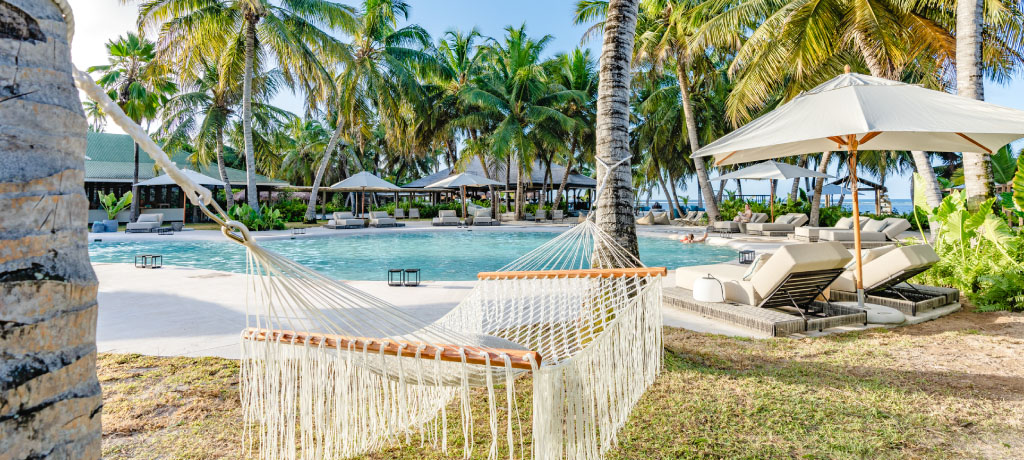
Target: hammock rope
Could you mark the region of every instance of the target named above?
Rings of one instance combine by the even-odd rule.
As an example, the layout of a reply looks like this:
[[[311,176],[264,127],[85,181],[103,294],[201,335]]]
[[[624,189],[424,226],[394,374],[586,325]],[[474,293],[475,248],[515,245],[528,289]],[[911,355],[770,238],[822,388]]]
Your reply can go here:
[[[502,436],[509,458],[528,456],[514,384],[520,375],[532,374],[532,457],[544,459],[600,457],[616,444],[616,433],[641,395],[659,373],[662,354],[661,281],[665,268],[647,268],[589,218],[498,270],[480,274],[475,287],[461,303],[438,319],[420,317],[259,246],[242,223],[230,219],[208,191],[183,174],[144,129],[127,117],[88,73],[73,68],[74,82],[181,187],[190,201],[218,225],[226,238],[247,248],[246,328],[241,333],[242,360],[240,393],[244,423],[242,443],[250,456],[269,460],[343,458],[371,452],[399,442],[409,442],[412,435],[449,453],[448,422],[455,416],[462,429],[462,454],[468,459],[479,442],[475,439],[472,387],[484,389],[488,437],[485,453],[489,459],[497,458]],[[66,0],[53,0],[65,15],[69,45],[74,31],[74,18]],[[460,409],[449,415],[448,405],[455,400]],[[605,188],[607,176],[595,194],[595,202]]]

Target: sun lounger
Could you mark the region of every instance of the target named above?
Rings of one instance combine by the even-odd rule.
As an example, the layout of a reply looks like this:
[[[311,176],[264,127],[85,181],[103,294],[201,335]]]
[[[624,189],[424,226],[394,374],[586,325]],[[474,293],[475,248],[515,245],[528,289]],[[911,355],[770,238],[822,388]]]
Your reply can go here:
[[[764,213],[753,213],[750,222],[723,221],[715,222],[713,224],[713,231],[717,233],[745,233],[748,224],[768,222],[769,216]]]
[[[898,240],[900,234],[911,228],[911,224],[906,219],[898,218],[889,218],[881,220],[868,219],[861,227],[861,235],[862,247],[873,247],[889,245]],[[843,230],[832,229],[819,231],[819,241],[836,241],[841,242],[849,247],[854,244],[854,230]]]
[[[794,229],[794,238],[799,241],[810,242],[816,242],[819,238],[820,232],[824,230],[848,230],[852,229],[853,221],[852,217],[842,217],[837,221],[835,225],[831,227],[811,226],[805,226]],[[861,218],[862,224],[868,220],[868,218]]]
[[[409,210],[409,214],[408,218],[411,219],[420,219],[420,216],[418,208],[410,208]]]
[[[501,223],[497,220],[493,219],[490,215],[490,209],[479,209],[474,213],[472,225],[476,226],[491,225],[498,225]]]
[[[683,224],[690,225],[703,225],[706,221],[706,211],[697,211],[693,218],[687,219]]]
[[[355,218],[351,212],[345,211],[343,212],[336,212],[332,213],[332,217],[325,226],[325,228],[334,229],[340,229],[363,228],[365,220],[363,219]]]
[[[396,207],[394,213],[394,218],[397,219],[401,219],[406,217],[404,212],[404,208]]]
[[[455,210],[439,210],[438,217],[433,218],[432,223],[433,226],[457,226],[461,224]]]
[[[889,246],[866,250],[862,254],[865,292],[871,293],[885,290],[902,283],[927,270],[940,260],[930,245],[922,244],[901,247]],[[855,265],[851,263],[846,271],[830,286],[831,290],[851,292],[856,292],[855,271]]]
[[[387,212],[381,211],[374,211],[370,213],[369,225],[373,227],[393,227],[397,226],[397,220],[389,216]]]
[[[746,226],[746,233],[752,235],[775,236],[784,236],[789,233],[793,233],[795,228],[805,225],[809,220],[808,216],[802,213],[791,213],[780,216],[772,223],[762,222],[764,223],[751,223]]]
[[[682,225],[686,225],[697,216],[697,211],[689,211],[683,216],[679,218],[671,220],[673,224]]]
[[[153,213],[149,214],[143,214],[139,216],[136,222],[127,224],[125,231],[127,233],[148,233],[153,231],[162,225],[163,217],[163,213]]]
[[[845,267],[854,257],[839,242],[796,244],[784,246],[769,256],[751,265],[719,264],[688,267],[682,267],[676,270],[676,286],[690,290],[696,280],[709,274],[721,281],[726,301],[766,308],[795,308],[802,313],[810,311],[816,298],[845,271]]]
[[[563,211],[561,210],[553,210],[552,213],[551,220],[554,221],[558,220],[557,221],[561,222],[565,220],[565,216]]]

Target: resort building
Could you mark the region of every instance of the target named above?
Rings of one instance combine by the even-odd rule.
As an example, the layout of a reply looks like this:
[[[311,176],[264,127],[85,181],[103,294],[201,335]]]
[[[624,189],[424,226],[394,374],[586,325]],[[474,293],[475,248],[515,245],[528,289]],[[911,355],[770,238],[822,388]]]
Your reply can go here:
[[[87,138],[87,149],[85,165],[85,189],[89,202],[89,222],[106,219],[106,213],[100,205],[99,192],[113,193],[119,196],[132,189],[134,161],[134,142],[127,134],[118,134],[89,132]],[[162,213],[164,222],[182,221],[185,216],[185,198],[178,185],[140,187],[135,199],[139,201],[141,214]],[[187,152],[171,154],[171,159],[180,167],[194,170],[206,176],[221,179],[215,163],[205,165],[192,163]],[[144,151],[140,151],[139,160],[139,182],[164,174]],[[228,167],[227,174],[232,188],[245,190],[246,186],[246,171]],[[257,174],[257,187],[261,192],[289,184]],[[130,211],[126,208],[117,215],[120,222],[129,222]],[[197,214],[188,216],[190,222],[196,218]],[[217,196],[223,196],[221,190],[216,190]]]

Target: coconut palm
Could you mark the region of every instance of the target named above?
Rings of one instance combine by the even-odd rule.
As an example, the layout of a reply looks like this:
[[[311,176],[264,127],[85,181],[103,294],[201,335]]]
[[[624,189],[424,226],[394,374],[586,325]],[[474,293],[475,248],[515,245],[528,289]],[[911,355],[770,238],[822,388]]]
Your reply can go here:
[[[549,73],[552,82],[566,89],[578,92],[582,97],[581,99],[573,98],[564,102],[559,109],[562,113],[576,121],[576,126],[565,133],[564,138],[567,143],[563,164],[565,170],[551,209],[558,209],[566,189],[568,176],[576,162],[583,161],[593,156],[595,109],[598,83],[596,63],[588,49],[578,48],[569,53],[557,55],[552,61],[553,65]]]
[[[53,2],[1,2],[0,50],[18,50],[18,60],[8,51],[0,62],[0,112],[5,120],[0,125],[0,138],[4,138],[3,166],[0,170],[0,208],[3,214],[0,238],[0,293],[4,332],[0,336],[0,348],[3,352],[1,378],[3,389],[0,429],[4,457],[21,458],[73,457],[87,459],[100,459],[102,393],[96,374],[96,304],[97,281],[89,260],[87,238],[87,201],[83,184],[87,124],[72,77],[70,49],[62,12]]]
[[[168,43],[169,61],[178,63],[183,68],[194,68],[190,63],[198,53],[215,52],[221,48],[220,43],[227,43],[222,52],[216,54],[218,61],[235,61],[240,55],[242,63],[241,124],[247,175],[247,200],[252,209],[259,209],[255,178],[257,169],[253,133],[253,79],[261,70],[261,63],[268,58],[275,61],[287,86],[304,90],[307,96],[307,105],[314,107],[326,98],[324,88],[330,87],[327,66],[346,55],[347,47],[329,32],[355,30],[357,14],[352,7],[326,0],[147,0],[140,7],[139,25],[161,26],[161,41]]]
[[[167,96],[176,92],[176,87],[169,77],[168,67],[156,60],[155,43],[132,33],[107,42],[106,47],[108,54],[108,64],[89,67],[88,72],[100,72],[100,77],[95,81],[101,86],[108,90],[110,96],[133,121],[140,124],[145,120],[153,120],[156,116]],[[139,180],[139,146],[134,142],[134,161],[132,195],[138,196],[137,184]],[[137,220],[139,213],[139,200],[131,200],[131,221]]]
[[[633,255],[639,256],[633,208],[633,195],[629,145],[631,64],[639,4],[638,0],[610,0],[604,22],[602,52],[600,63],[596,118],[596,162],[603,164],[597,168],[597,179],[601,192],[596,198],[597,222],[602,229],[613,237],[620,246]],[[594,249],[600,254],[606,248],[598,247]]]
[[[84,101],[82,104],[86,116],[89,121],[89,129],[94,132],[103,132],[106,125],[106,115],[101,106],[92,101]]]

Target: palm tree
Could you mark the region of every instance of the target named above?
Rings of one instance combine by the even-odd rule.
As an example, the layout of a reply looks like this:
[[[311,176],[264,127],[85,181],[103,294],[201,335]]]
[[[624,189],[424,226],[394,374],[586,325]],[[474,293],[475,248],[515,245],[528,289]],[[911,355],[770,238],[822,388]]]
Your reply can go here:
[[[0,59],[0,87],[4,88],[0,109],[5,121],[0,124],[0,135],[4,140],[4,167],[0,169],[0,205],[4,219],[0,231],[0,296],[3,300],[4,333],[0,335],[0,350],[4,351],[2,372],[4,401],[0,410],[0,436],[5,447],[3,456],[14,458],[45,458],[53,456],[100,459],[102,393],[96,374],[96,304],[97,281],[89,260],[87,238],[87,201],[83,185],[87,124],[72,77],[70,49],[62,12],[53,2],[12,2],[0,3],[3,13],[0,49],[19,50],[18,59]]]
[[[984,100],[983,75],[982,39],[984,0],[957,0],[956,5],[956,87],[958,95],[979,100]],[[992,195],[992,179],[991,162],[988,154],[976,152],[963,152],[965,190],[969,206],[975,208]]]
[[[156,60],[155,43],[131,32],[105,44],[108,54],[108,64],[90,67],[87,71],[102,73],[96,82],[108,90],[110,96],[135,123],[154,119],[168,95],[172,94],[177,90],[174,84],[168,77],[168,68]],[[134,166],[132,192],[133,196],[138,196],[137,184],[139,180],[139,146],[134,142]],[[131,204],[131,221],[136,220],[139,215],[139,200],[135,199]]]
[[[553,82],[563,88],[577,92],[582,95],[582,99],[569,99],[560,108],[561,112],[576,121],[576,126],[568,131],[564,135],[568,144],[563,165],[565,170],[551,209],[558,209],[566,189],[567,180],[575,162],[584,160],[587,155],[592,156],[594,147],[594,127],[598,83],[596,63],[592,57],[589,49],[576,49],[568,54],[557,55],[553,60],[556,67],[549,72]]]
[[[601,193],[596,197],[597,223],[606,232],[611,235],[620,246],[635,256],[639,256],[633,208],[633,194],[629,147],[631,62],[639,4],[639,0],[610,0],[604,24],[604,35],[600,64],[596,119],[596,160],[604,165],[597,168],[597,179]],[[597,247],[594,252],[606,251],[605,247]]]
[[[92,101],[84,101],[82,104],[86,116],[89,121],[89,129],[94,132],[103,132],[106,124],[106,115],[101,106]]]
[[[283,79],[290,88],[302,88],[307,93],[307,105],[314,107],[326,97],[322,89],[330,86],[326,65],[345,55],[347,48],[329,32],[335,29],[354,30],[357,21],[354,8],[327,0],[148,0],[140,6],[139,25],[161,26],[161,40],[168,43],[169,60],[187,67],[196,54],[218,49],[218,44],[226,41],[228,45],[217,60],[233,60],[242,57],[241,125],[247,175],[247,203],[259,212],[258,196],[255,179],[256,171],[255,145],[253,135],[253,77],[259,73],[262,59],[271,59],[277,63]]]

